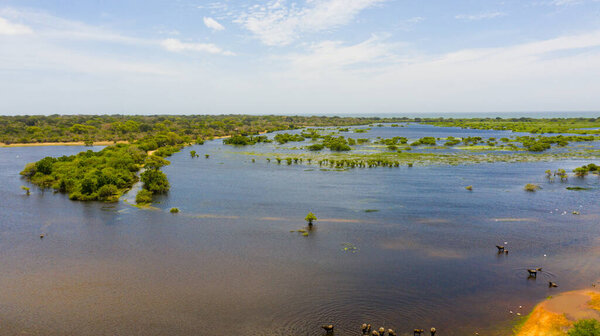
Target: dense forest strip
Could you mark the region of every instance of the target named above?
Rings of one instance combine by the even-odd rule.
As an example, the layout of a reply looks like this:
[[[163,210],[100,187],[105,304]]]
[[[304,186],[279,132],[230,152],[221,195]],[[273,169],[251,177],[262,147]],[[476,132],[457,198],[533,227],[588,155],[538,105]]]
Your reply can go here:
[[[457,127],[479,129],[507,130],[540,134],[547,133],[600,134],[600,118],[547,118],[543,119],[527,118],[476,118],[464,119],[442,118],[388,118],[296,116],[211,115],[155,115],[151,116],[129,115],[54,115],[46,116],[35,115],[31,116],[0,116],[0,143],[7,145],[16,144],[81,142],[89,145],[103,141],[113,142],[118,141],[134,142],[148,136],[152,136],[167,132],[174,132],[186,138],[189,143],[197,140],[238,134],[251,135],[264,131],[268,132],[312,126],[316,127],[362,125],[384,123],[409,122],[417,122],[446,127]]]
[[[18,143],[45,143],[80,142],[90,145],[102,141],[116,142],[121,141],[134,142],[143,138],[173,132],[184,138],[185,142],[191,143],[199,140],[238,134],[249,135],[280,130],[294,129],[309,126],[339,126],[362,125],[375,123],[398,122],[409,118],[363,118],[341,117],[293,116],[272,116],[226,115],[211,116],[205,115],[177,116],[164,115],[160,116],[90,115],[52,115],[50,116],[0,116],[0,143],[8,145]]]
[[[427,118],[415,120],[420,122],[443,127],[457,127],[473,129],[492,130],[508,130],[516,132],[523,132],[540,134],[549,133],[562,133],[587,134],[600,135],[600,117],[595,118],[547,118],[543,119],[529,118],[510,118],[506,119],[500,118],[479,118],[463,119]]]

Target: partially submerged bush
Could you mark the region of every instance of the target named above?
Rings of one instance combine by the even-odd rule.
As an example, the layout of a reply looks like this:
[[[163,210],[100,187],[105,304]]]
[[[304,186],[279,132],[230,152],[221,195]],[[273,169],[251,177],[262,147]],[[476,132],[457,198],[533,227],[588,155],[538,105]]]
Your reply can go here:
[[[141,189],[137,194],[136,197],[136,203],[139,204],[147,204],[152,203],[152,192],[149,191],[145,189]]]
[[[534,192],[541,188],[540,186],[533,184],[530,183],[525,185],[524,190],[530,192]]]
[[[170,209],[170,213],[178,213],[181,211],[177,208],[175,207]]]

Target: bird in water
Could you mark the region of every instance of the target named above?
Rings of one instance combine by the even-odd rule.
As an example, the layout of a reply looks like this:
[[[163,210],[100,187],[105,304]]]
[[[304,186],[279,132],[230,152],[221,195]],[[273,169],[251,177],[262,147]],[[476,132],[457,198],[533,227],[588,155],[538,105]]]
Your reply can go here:
[[[380,335],[384,336],[383,335],[385,334],[385,329],[384,327],[380,327],[378,331]]]
[[[335,327],[331,324],[329,325],[323,325],[322,328],[328,333],[329,333],[333,332],[334,328]]]
[[[551,281],[549,283],[549,287],[552,288],[558,287],[559,286],[555,283]]]
[[[45,236],[45,234],[43,233],[41,234],[40,235],[40,239],[43,239]]]
[[[431,336],[435,336],[436,332],[436,328],[432,327],[430,330]]]
[[[391,336],[396,336],[396,334],[394,330],[392,329],[388,329],[388,335]]]

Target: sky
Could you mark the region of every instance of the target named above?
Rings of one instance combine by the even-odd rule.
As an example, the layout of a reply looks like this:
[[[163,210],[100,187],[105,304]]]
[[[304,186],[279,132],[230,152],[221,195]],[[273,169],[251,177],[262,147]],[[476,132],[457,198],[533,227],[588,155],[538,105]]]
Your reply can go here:
[[[183,0],[0,0],[0,115],[33,114],[306,114],[315,115],[465,113],[545,111],[600,111],[600,0],[271,0],[261,1],[223,0],[219,1]]]

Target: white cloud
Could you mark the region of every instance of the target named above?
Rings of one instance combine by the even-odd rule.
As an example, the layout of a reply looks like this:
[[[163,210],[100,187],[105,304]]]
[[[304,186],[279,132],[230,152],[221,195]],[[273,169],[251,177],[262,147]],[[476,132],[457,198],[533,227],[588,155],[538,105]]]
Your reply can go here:
[[[290,62],[290,69],[300,75],[305,76],[311,76],[339,70],[346,71],[349,69],[363,69],[367,66],[372,72],[375,68],[387,66],[399,59],[395,54],[393,50],[398,46],[395,44],[385,43],[385,38],[377,36],[373,36],[367,40],[354,45],[345,45],[339,41],[325,41],[310,45],[308,49],[309,52],[304,54],[292,54],[282,57]]]
[[[225,29],[225,27],[211,17],[204,17],[203,20],[205,26],[215,31],[221,31]]]
[[[33,30],[29,27],[25,25],[14,23],[12,23],[1,17],[0,18],[0,35],[17,35],[32,34]]]
[[[270,75],[279,87],[271,89],[273,95],[282,100],[274,104],[290,113],[306,110],[318,112],[341,111],[348,113],[451,112],[545,111],[554,110],[595,110],[600,106],[600,100],[595,92],[600,91],[600,83],[597,79],[600,72],[600,31],[596,31],[504,47],[467,49],[439,55],[432,54],[406,53],[407,46],[391,44],[382,39],[375,38],[353,45],[347,45],[337,42],[326,42],[314,45],[304,54],[287,55]],[[306,101],[305,97],[311,97],[310,101]]]
[[[162,41],[161,44],[166,50],[174,52],[192,51],[201,52],[207,52],[213,54],[219,54],[231,56],[235,54],[231,52],[224,50],[217,46],[213,44],[207,43],[192,43],[182,42],[177,39],[170,38]]]
[[[551,1],[551,4],[558,6],[565,6],[579,4],[583,2],[585,2],[581,0],[555,0]]]
[[[487,19],[491,19],[499,17],[506,16],[506,14],[507,13],[495,11],[497,12],[487,12],[476,14],[469,14],[471,15],[464,14],[456,15],[455,18],[460,20],[475,21]]]
[[[413,17],[408,19],[399,21],[397,28],[404,31],[409,31],[413,30],[416,25],[424,21],[426,19],[425,18],[418,16],[417,17]]]
[[[265,5],[254,5],[245,13],[240,16],[236,21],[250,31],[266,45],[286,45],[291,43],[304,33],[313,33],[335,28],[347,24],[363,10],[386,0],[306,0],[306,7],[298,7],[295,3],[288,5],[285,0],[273,0]]]

